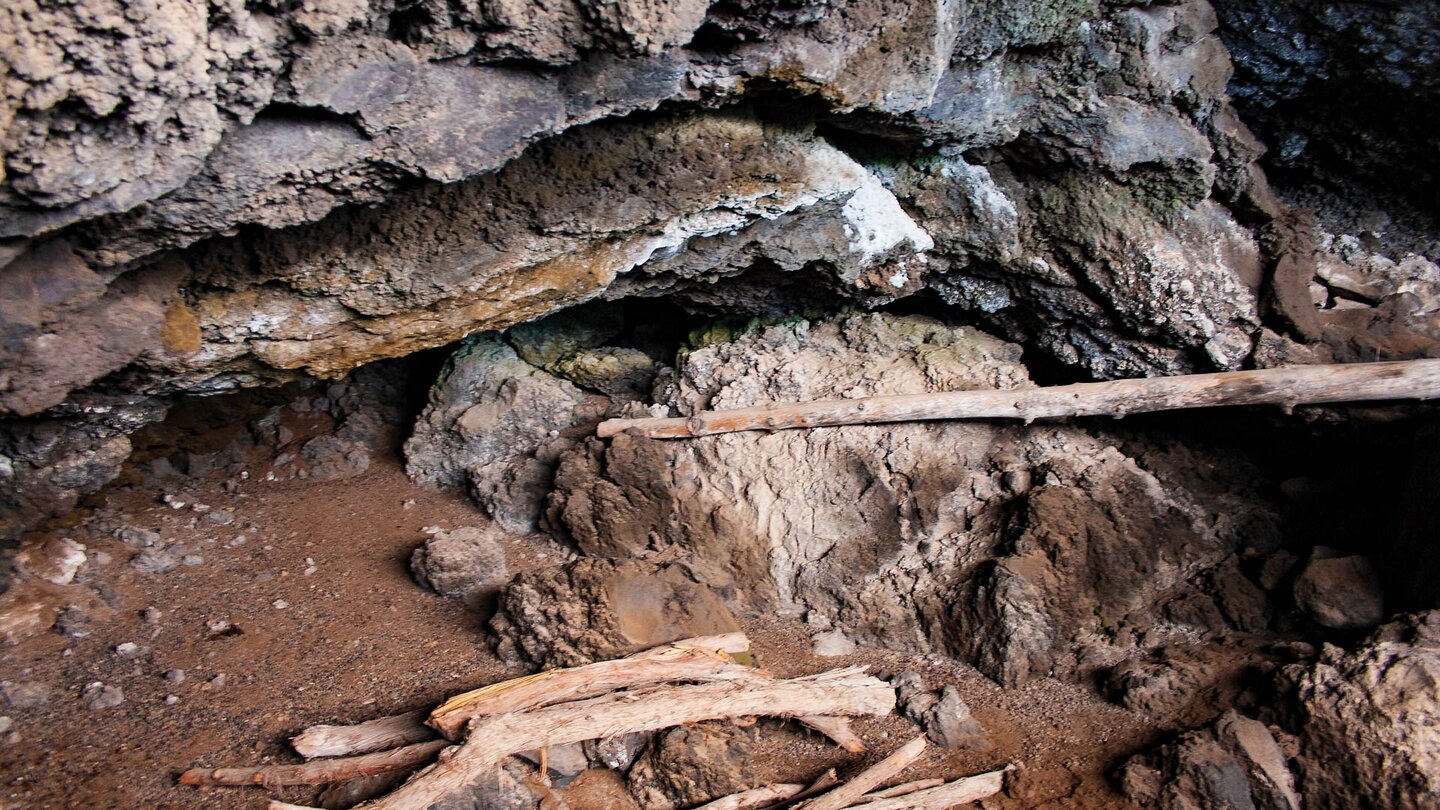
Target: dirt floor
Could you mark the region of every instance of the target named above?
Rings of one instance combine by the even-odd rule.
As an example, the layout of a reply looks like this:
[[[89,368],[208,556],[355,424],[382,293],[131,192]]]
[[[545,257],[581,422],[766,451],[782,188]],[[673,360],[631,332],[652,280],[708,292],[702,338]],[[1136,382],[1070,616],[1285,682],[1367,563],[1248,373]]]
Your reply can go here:
[[[379,462],[360,478],[337,482],[244,480],[227,492],[220,479],[185,479],[172,491],[143,486],[117,489],[88,521],[58,534],[85,544],[91,560],[68,593],[101,597],[63,632],[46,632],[0,651],[0,681],[49,687],[43,706],[0,708],[13,722],[8,743],[0,743],[0,808],[261,808],[270,797],[301,803],[315,799],[313,789],[216,788],[204,790],[176,785],[176,775],[185,768],[297,761],[285,741],[309,724],[354,722],[436,704],[447,695],[523,673],[505,668],[491,655],[481,617],[414,584],[407,560],[429,527],[456,528],[483,519],[463,498],[415,487],[392,459]],[[919,669],[933,687],[954,682],[990,734],[991,748],[977,752],[930,751],[905,777],[952,777],[1012,764],[1017,767],[1004,796],[986,802],[986,808],[1122,808],[1131,806],[1110,788],[1106,775],[1120,759],[1154,741],[1153,724],[1075,687],[1049,682],[1009,692],[950,660],[866,650],[835,659],[813,656],[805,626],[797,618],[741,617],[762,666],[783,677],[862,662],[877,670]],[[760,768],[770,780],[807,781],[829,766],[850,767],[865,759],[843,753],[825,740],[777,721],[761,721]],[[127,563],[137,551],[109,534],[120,524],[153,530],[183,542],[193,559],[165,573],[143,574]],[[856,724],[878,758],[917,732],[906,720],[890,718]],[[544,540],[522,540],[508,551],[511,572],[556,564],[564,554]],[[81,693],[96,681],[122,689],[125,701],[117,707],[87,710]],[[209,515],[233,509],[234,521],[223,524]],[[116,648],[128,642],[140,647],[127,657]],[[164,673],[183,669],[184,680],[175,684]],[[97,565],[97,551],[111,556],[109,564]]]

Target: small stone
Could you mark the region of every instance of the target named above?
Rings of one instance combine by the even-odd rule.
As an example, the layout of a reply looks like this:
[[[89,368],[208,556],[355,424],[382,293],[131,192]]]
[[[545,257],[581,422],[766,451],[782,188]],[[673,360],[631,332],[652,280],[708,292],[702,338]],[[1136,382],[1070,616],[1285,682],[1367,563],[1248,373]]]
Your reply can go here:
[[[162,617],[162,612],[157,608],[153,606],[149,606],[142,611],[142,618],[146,625],[154,625],[159,623]]]
[[[847,638],[841,630],[835,629],[815,635],[813,639],[814,650],[815,654],[824,657],[834,657],[848,655],[856,652],[857,648],[853,641]]]
[[[66,608],[57,619],[55,627],[63,634],[72,638],[86,638],[92,633],[88,617],[81,608],[72,605]]]
[[[82,702],[87,709],[93,711],[116,707],[124,703],[124,695],[122,690],[118,687],[106,685],[100,682],[94,682],[86,686],[82,694]]]
[[[235,517],[232,510],[217,510],[207,514],[207,519],[210,523],[218,525],[228,525],[234,522]]]
[[[204,558],[200,555],[186,555],[182,561],[183,566],[192,567],[198,566],[204,563]]]
[[[13,720],[8,716],[0,716],[0,734],[4,734],[9,732],[13,725]]]
[[[507,579],[507,566],[503,532],[473,527],[461,527],[452,531],[436,533],[412,554],[410,568],[418,582],[443,596],[460,599],[469,604],[480,602],[497,593]]]
[[[281,599],[277,599],[272,603],[272,607],[278,610],[284,610],[289,607],[289,603],[285,600]]]
[[[209,686],[216,689],[223,688],[229,684],[230,680],[229,676],[224,673],[220,673],[208,681]]]
[[[163,674],[166,681],[172,684],[179,684],[184,682],[186,675],[183,669],[176,668],[168,670]]]
[[[1294,583],[1294,594],[1297,605],[1317,624],[1334,630],[1361,630],[1375,627],[1384,619],[1383,602],[1380,579],[1368,559],[1361,556],[1312,558]]]
[[[113,556],[107,552],[97,551],[91,557],[93,564],[98,567],[103,567],[108,566],[113,563]]]
[[[130,561],[131,566],[142,573],[155,574],[165,573],[175,568],[180,562],[175,555],[162,548],[152,548],[145,548]]]
[[[18,682],[6,681],[0,684],[0,690],[3,690],[6,700],[10,706],[20,709],[36,708],[46,704],[50,694],[50,687],[46,684],[32,681]]]
[[[143,649],[137,644],[133,642],[125,642],[115,646],[115,653],[122,658],[131,659],[137,657],[143,653]]]
[[[212,636],[234,635],[238,629],[229,619],[219,619],[207,622],[207,629]]]
[[[177,696],[172,694],[166,696],[164,700],[165,705],[174,705],[179,703],[181,699]]]
[[[183,508],[187,505],[185,501],[176,498],[172,495],[166,493],[162,498],[162,502],[169,506],[173,509],[178,510]]]

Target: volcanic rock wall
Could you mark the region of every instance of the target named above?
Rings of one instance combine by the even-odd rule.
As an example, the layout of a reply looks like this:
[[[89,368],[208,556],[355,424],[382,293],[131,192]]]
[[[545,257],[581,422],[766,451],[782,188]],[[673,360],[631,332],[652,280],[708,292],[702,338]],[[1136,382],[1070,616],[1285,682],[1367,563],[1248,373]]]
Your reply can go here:
[[[1435,266],[1416,258],[1403,289],[1319,272],[1328,235],[1285,218],[1255,161],[1265,149],[1238,118],[1225,91],[1232,69],[1205,1],[1162,5],[1077,2],[732,2],[394,4],[331,0],[282,5],[227,3],[201,14],[191,3],[12,3],[2,10],[4,181],[0,188],[0,418],[0,524],[7,536],[63,511],[116,474],[132,430],[163,415],[170,397],[344,374],[360,365],[510,326],[595,298],[663,296],[714,312],[784,308],[786,299],[870,307],[925,293],[1083,376],[1153,374],[1360,355],[1409,356],[1434,351]],[[1399,337],[1376,344],[1355,338],[1396,324]],[[1246,99],[1263,81],[1246,73]]]

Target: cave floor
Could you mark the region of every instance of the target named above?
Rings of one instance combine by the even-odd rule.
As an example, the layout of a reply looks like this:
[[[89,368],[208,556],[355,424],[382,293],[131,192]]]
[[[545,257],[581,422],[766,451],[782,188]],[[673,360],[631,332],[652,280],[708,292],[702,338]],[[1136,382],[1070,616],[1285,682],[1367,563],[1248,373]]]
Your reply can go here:
[[[0,651],[0,680],[48,685],[49,697],[37,708],[5,708],[19,737],[0,747],[0,808],[262,808],[268,798],[314,802],[316,789],[193,788],[176,785],[175,775],[189,767],[295,762],[285,740],[310,724],[353,722],[434,705],[453,693],[521,674],[498,663],[487,646],[481,617],[416,585],[408,574],[408,554],[425,539],[424,527],[455,528],[484,519],[463,498],[415,486],[405,478],[397,458],[381,459],[363,476],[345,481],[247,480],[228,493],[219,479],[173,479],[169,489],[143,484],[113,489],[92,520],[58,534],[85,544],[91,558],[71,592],[101,595],[76,623],[85,637],[46,632]],[[813,656],[805,626],[797,618],[741,616],[761,664],[779,675],[798,675],[849,664],[870,664],[873,670],[919,669],[933,688],[953,682],[990,734],[987,751],[929,752],[905,777],[957,776],[1015,763],[1007,794],[985,803],[995,808],[1130,808],[1106,780],[1115,764],[1160,736],[1153,723],[1076,687],[1049,681],[1004,691],[968,667],[940,658],[866,649],[836,659]],[[762,721],[757,765],[766,780],[808,781],[829,766],[850,767],[858,760],[813,735],[775,721]],[[182,542],[201,561],[158,574],[141,573],[126,563],[136,551],[109,534],[118,523],[153,530]],[[895,717],[856,723],[877,757],[917,732],[909,722]],[[559,563],[564,555],[543,541],[520,539],[507,551],[511,573]],[[81,692],[96,681],[123,689],[124,704],[99,711],[85,708]],[[234,512],[235,522],[222,525],[193,510],[196,503]],[[115,651],[128,641],[141,647],[131,658]],[[184,681],[172,684],[163,674],[184,669]],[[161,501],[166,494],[187,504],[177,510]],[[96,551],[112,556],[109,565],[96,565]],[[584,810],[587,804],[577,792],[569,806]]]

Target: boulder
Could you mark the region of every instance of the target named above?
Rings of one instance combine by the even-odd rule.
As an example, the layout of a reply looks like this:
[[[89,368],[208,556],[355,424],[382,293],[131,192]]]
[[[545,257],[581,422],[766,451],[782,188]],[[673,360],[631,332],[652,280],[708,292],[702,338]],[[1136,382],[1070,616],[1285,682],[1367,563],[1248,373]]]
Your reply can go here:
[[[413,553],[410,562],[411,571],[419,582],[442,596],[460,599],[473,606],[493,598],[508,579],[504,533],[494,528],[460,527],[449,531],[435,534]]]
[[[1364,630],[1377,627],[1384,618],[1383,597],[1380,579],[1369,559],[1362,556],[1330,557],[1316,554],[1307,564],[1294,583],[1294,597],[1297,605],[1318,625],[1334,630]]]
[[[1327,644],[1318,662],[1308,666],[1297,665],[1284,670],[1285,680],[1294,685],[1295,713],[1292,724],[1301,741],[1305,777],[1302,783],[1306,806],[1314,810],[1337,810],[1366,804],[1402,810],[1440,807],[1440,722],[1433,707],[1440,704],[1440,612],[1431,611],[1403,616],[1375,631],[1364,643],[1349,653]]]
[[[497,655],[509,664],[531,664],[545,668],[573,666],[621,657],[643,649],[686,638],[739,631],[739,625],[716,593],[682,566],[635,561],[612,561],[581,558],[560,568],[524,573],[514,577],[501,593],[498,609],[490,624],[498,639]]]

